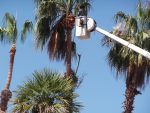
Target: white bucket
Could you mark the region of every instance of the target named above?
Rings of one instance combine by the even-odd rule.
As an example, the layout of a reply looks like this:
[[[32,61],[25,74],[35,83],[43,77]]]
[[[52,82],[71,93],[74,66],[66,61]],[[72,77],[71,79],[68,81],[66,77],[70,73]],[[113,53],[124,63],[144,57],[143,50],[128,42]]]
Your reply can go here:
[[[90,37],[90,32],[87,31],[87,17],[85,16],[78,16],[80,17],[76,17],[76,22],[75,20],[76,28],[76,36],[80,38],[81,39],[89,39]]]

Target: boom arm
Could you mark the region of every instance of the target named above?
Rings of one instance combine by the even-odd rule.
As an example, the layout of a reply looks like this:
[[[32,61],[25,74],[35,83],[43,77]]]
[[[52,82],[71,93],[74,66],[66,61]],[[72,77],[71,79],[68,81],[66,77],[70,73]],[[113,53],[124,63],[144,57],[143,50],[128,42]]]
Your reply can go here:
[[[77,17],[76,20],[76,36],[77,36],[81,39],[86,39],[90,37],[90,32],[96,30],[96,31],[105,35],[118,42],[125,46],[126,46],[136,52],[144,56],[149,59],[150,59],[150,53],[147,51],[143,49],[139,48],[139,47],[132,44],[125,40],[123,40],[123,39],[116,36],[98,27],[96,27],[95,21],[93,19],[89,18],[85,19],[87,18],[84,16],[80,16],[82,17]],[[82,26],[81,24],[82,22]]]
[[[125,46],[126,46],[131,49],[140,54],[141,54],[149,59],[150,59],[150,53],[147,51],[143,49],[139,48],[139,47],[132,44],[127,41],[124,40],[108,32],[98,27],[96,27],[96,31],[97,31],[107,36],[120,43]]]

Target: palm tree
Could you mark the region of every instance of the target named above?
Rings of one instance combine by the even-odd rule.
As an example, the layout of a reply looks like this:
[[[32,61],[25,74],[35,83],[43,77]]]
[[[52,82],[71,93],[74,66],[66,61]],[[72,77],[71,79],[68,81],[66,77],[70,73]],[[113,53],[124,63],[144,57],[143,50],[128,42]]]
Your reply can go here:
[[[10,59],[8,72],[6,84],[4,89],[1,94],[0,113],[1,112],[5,112],[7,110],[7,106],[8,102],[11,97],[11,95],[12,95],[10,90],[9,89],[11,83],[13,68],[14,61],[16,50],[16,43],[18,35],[17,25],[16,20],[14,16],[8,13],[6,13],[4,17],[4,28],[1,28],[0,32],[1,36],[1,41],[5,41],[11,43],[12,45],[11,49],[10,50]],[[24,35],[25,37],[26,32],[32,28],[32,23],[28,21],[27,20],[24,24],[23,30],[22,33],[22,38],[20,39],[24,40],[25,39]]]
[[[72,31],[74,27],[75,20],[75,16],[77,16],[77,14],[87,15],[87,12],[90,6],[90,0],[34,0],[37,5],[36,25],[36,37],[37,47],[43,48],[46,44],[48,46],[47,48],[50,60],[64,60],[66,64],[66,76],[70,76],[72,72],[71,65],[71,61],[72,57],[76,57],[76,45],[72,38]]]
[[[74,101],[72,108],[72,110],[76,113],[78,113],[80,109],[81,105],[79,103],[75,102],[75,98],[77,97],[77,94],[73,93],[73,96],[70,92],[74,86],[70,85],[72,81],[66,78],[65,80],[64,77],[60,74],[56,72],[51,71],[47,69],[45,69],[41,71],[36,71],[32,74],[33,76],[33,78],[28,79],[23,85],[18,87],[18,88],[15,92],[15,96],[13,100],[14,107],[13,109],[13,113],[17,112],[18,113],[60,113],[68,113],[68,110],[66,106],[66,104],[67,106],[69,101],[65,98],[67,97],[68,99],[72,98]]]
[[[104,41],[110,48],[108,55],[108,62],[110,66],[110,67],[115,69],[117,73],[117,75],[124,75],[124,76],[126,80],[126,88],[125,95],[126,99],[124,102],[124,112],[122,113],[132,113],[134,107],[133,106],[134,100],[136,95],[141,94],[140,89],[144,88],[149,78],[150,74],[150,63],[149,59],[147,59],[140,54],[136,53],[130,49],[116,42],[106,38],[105,37]],[[116,17],[117,27],[114,28],[113,33],[114,34],[144,49],[150,51],[150,45],[149,47],[150,39],[150,35],[149,31],[150,27],[150,7],[144,8],[141,6],[141,2],[139,1],[137,9],[137,15],[134,17],[126,14],[122,12],[118,12],[115,16]]]
[[[67,77],[71,78],[75,85],[77,81],[77,78],[71,67],[71,59],[76,57],[76,45],[72,37],[72,31],[74,27],[75,20],[75,16],[80,15],[87,15],[87,11],[89,10],[90,6],[90,0],[34,0],[37,6],[36,23],[35,32],[36,30],[36,37],[37,47],[43,49],[45,45],[47,46],[47,50],[49,55],[49,57],[51,60],[55,60],[59,61],[60,60],[64,60],[66,65],[66,70],[65,77]],[[70,99],[69,104],[69,106],[72,106],[72,99]],[[69,113],[72,113],[72,111],[69,107]],[[75,92],[73,88],[71,92]]]

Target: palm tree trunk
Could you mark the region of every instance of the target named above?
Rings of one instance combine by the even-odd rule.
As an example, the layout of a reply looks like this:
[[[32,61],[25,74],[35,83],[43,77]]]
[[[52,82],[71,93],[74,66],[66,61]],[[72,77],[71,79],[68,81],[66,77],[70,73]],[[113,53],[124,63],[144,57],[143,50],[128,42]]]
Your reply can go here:
[[[72,77],[71,74],[71,50],[72,46],[71,37],[72,29],[67,29],[67,58],[66,71],[66,76],[68,77]],[[72,113],[73,111],[72,110],[72,106],[71,108],[72,104],[72,99],[69,99],[68,113]]]
[[[72,30],[74,26],[75,19],[73,15],[71,14],[69,14],[66,18],[66,22],[65,22],[67,30],[67,57],[66,61],[67,59],[66,63],[67,61],[66,68],[66,75],[69,76],[70,76],[71,72],[71,61],[72,53],[71,55],[72,49],[72,39],[71,34],[72,36]]]
[[[66,67],[66,75],[64,76],[69,77],[73,80],[73,78],[71,66],[72,51],[72,39],[71,34],[72,36],[72,30],[74,26],[75,21],[75,17],[70,13],[70,14],[66,16],[65,24],[67,31],[66,35],[67,33],[67,52]],[[67,106],[68,112],[69,113],[73,113],[72,107],[72,103],[73,101],[71,97],[69,100],[69,105]],[[72,89],[71,92],[73,91]]]
[[[6,109],[7,111],[7,106],[8,102],[12,95],[11,91],[9,89],[12,77],[13,67],[15,54],[16,52],[16,48],[15,44],[13,44],[10,50],[10,58],[9,67],[7,79],[5,87],[1,94],[1,98],[0,109],[0,113],[5,113]]]
[[[13,44],[10,50],[10,60],[8,74],[7,79],[5,87],[5,89],[9,89],[12,77],[13,67],[15,54],[16,52],[16,46],[17,45]]]
[[[141,94],[133,84],[129,84],[127,87],[125,94],[126,101],[125,99],[124,104],[124,112],[122,113],[132,113],[132,112],[134,108],[133,103],[134,105],[135,96],[139,94]]]
[[[66,71],[67,76],[70,76],[71,72],[71,47],[72,49],[71,37],[72,29],[68,29],[67,32],[67,58]]]

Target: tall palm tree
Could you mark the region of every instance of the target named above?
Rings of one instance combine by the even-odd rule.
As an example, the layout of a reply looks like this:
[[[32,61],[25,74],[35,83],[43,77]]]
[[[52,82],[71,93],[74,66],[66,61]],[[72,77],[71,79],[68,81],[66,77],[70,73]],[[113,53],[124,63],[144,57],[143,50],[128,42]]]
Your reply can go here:
[[[36,23],[36,27],[35,29],[36,33],[36,37],[37,47],[43,49],[45,45],[47,46],[47,50],[49,55],[49,57],[51,60],[55,60],[59,61],[60,60],[64,60],[66,65],[66,70],[65,77],[70,77],[74,83],[76,82],[77,78],[72,70],[71,65],[71,59],[74,57],[76,57],[76,45],[72,37],[72,31],[74,27],[75,21],[75,16],[80,15],[87,15],[87,11],[89,10],[90,6],[90,0],[34,0],[37,6]],[[70,98],[69,105],[70,106],[72,106],[72,101]],[[69,107],[69,113],[72,113],[72,111]],[[75,91],[74,90],[73,88],[71,92]]]
[[[0,113],[1,112],[5,112],[7,110],[7,106],[8,102],[11,97],[11,95],[12,95],[10,90],[9,89],[11,83],[12,77],[13,67],[14,61],[16,50],[16,43],[18,35],[17,25],[16,20],[14,16],[8,13],[6,13],[4,17],[4,28],[1,28],[0,33],[1,33],[0,37],[1,35],[1,41],[5,41],[4,40],[12,44],[12,46],[10,50],[10,59],[8,71],[7,79],[5,87],[1,94]],[[22,38],[20,39],[24,40],[25,38],[25,36],[26,32],[32,28],[32,23],[28,21],[27,20],[24,24],[22,34]]]
[[[134,107],[133,106],[134,100],[136,95],[141,94],[139,90],[145,86],[150,76],[150,63],[149,59],[148,59],[126,47],[116,42],[106,38],[105,39],[104,41],[110,48],[108,55],[108,62],[110,65],[110,67],[116,69],[117,75],[124,75],[124,76],[126,80],[126,88],[125,95],[126,99],[124,102],[124,113],[132,113]],[[141,2],[139,1],[137,9],[137,15],[134,17],[126,14],[122,12],[118,12],[115,16],[116,17],[117,27],[114,28],[113,33],[114,34],[125,40],[129,41],[129,42],[138,46],[146,50],[150,51],[150,45],[149,47],[150,39],[150,31],[149,33],[150,27],[150,8],[148,7],[144,8],[141,6]]]
[[[68,113],[68,108],[67,106],[69,101],[65,98],[72,98],[74,101],[72,108],[73,112],[78,113],[80,109],[81,105],[79,103],[75,102],[75,98],[77,97],[77,94],[73,93],[73,96],[70,92],[74,86],[70,85],[72,81],[66,78],[65,80],[64,77],[60,75],[62,74],[45,69],[41,71],[36,71],[32,74],[33,76],[33,78],[28,79],[22,86],[18,87],[18,88],[15,92],[15,96],[13,100],[14,107],[13,110],[14,113],[16,112],[21,113],[30,113],[28,112],[35,113]]]
[[[36,35],[37,47],[43,48],[46,44],[48,46],[47,48],[49,56],[50,59],[54,60],[64,60],[66,64],[66,76],[70,76],[72,71],[71,66],[71,58],[76,56],[76,45],[72,38],[72,31],[74,27],[75,21],[75,16],[77,16],[77,14],[83,15],[87,15],[87,11],[89,10],[90,6],[90,0],[34,0],[37,5],[36,25]]]

